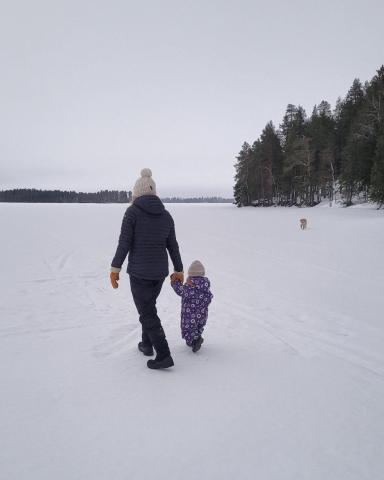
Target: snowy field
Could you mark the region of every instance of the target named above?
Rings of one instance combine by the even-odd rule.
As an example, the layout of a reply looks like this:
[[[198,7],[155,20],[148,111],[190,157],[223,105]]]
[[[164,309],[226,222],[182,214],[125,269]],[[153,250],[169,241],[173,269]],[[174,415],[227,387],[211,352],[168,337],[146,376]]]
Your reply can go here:
[[[109,283],[109,265],[114,253],[125,205],[54,205],[0,204],[1,238],[0,364],[1,398],[0,423],[0,478],[6,480],[233,480],[381,480],[384,476],[384,213],[373,208],[239,209],[230,205],[171,205],[167,207],[173,214],[185,267],[197,257],[205,263],[214,295],[202,350],[196,355],[185,347],[179,335],[179,300],[166,281],[158,305],[175,362],[174,370],[152,371],[146,368],[146,360],[137,350],[140,331],[126,273],[121,275],[120,288],[114,292]],[[299,217],[308,217],[309,230],[299,230]]]

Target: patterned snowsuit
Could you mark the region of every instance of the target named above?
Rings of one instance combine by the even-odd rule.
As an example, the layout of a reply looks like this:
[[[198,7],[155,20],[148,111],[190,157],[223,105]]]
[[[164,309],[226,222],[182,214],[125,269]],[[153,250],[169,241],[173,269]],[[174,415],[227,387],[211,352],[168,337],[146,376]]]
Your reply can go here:
[[[199,338],[203,332],[208,316],[208,306],[211,302],[213,296],[210,290],[210,282],[208,278],[204,277],[193,277],[191,278],[193,285],[185,284],[184,285],[179,281],[172,283],[172,287],[178,295],[182,297],[181,318],[181,326],[182,338],[185,339],[188,346],[192,346],[193,341]]]

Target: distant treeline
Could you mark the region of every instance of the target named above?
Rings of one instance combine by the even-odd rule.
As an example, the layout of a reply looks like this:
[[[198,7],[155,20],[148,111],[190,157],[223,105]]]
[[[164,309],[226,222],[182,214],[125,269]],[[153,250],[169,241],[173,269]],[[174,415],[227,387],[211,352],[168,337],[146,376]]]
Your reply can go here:
[[[165,197],[167,198],[162,198],[163,203],[233,203],[233,199],[224,198],[220,197],[194,197],[190,198],[170,197]]]
[[[128,203],[131,198],[131,192],[121,191],[113,191],[105,190],[94,193],[88,193],[71,191],[49,190],[27,189],[15,189],[11,190],[0,191],[0,202],[15,202],[38,203]]]
[[[371,80],[363,84],[356,78],[344,99],[339,98],[333,111],[329,103],[323,100],[319,105],[315,105],[309,119],[302,107],[289,104],[279,129],[269,122],[258,139],[251,145],[245,142],[237,158],[234,192],[235,202],[238,206],[252,205],[259,206],[281,205],[286,206],[298,205],[314,206],[323,199],[333,200],[337,192],[346,206],[351,205],[354,198],[361,197],[378,203],[380,207],[384,204],[384,65]]]
[[[132,192],[120,191],[113,191],[105,190],[94,193],[87,193],[71,191],[49,190],[27,189],[15,189],[0,191],[0,202],[50,203],[127,203],[131,201],[132,196]],[[166,203],[232,203],[233,199],[226,199],[219,197],[200,197],[192,198],[169,197],[161,199]]]

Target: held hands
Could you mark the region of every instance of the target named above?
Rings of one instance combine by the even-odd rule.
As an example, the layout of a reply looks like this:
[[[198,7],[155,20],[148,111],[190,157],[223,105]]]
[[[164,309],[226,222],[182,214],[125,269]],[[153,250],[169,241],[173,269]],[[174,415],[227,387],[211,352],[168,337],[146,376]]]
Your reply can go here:
[[[176,281],[180,281],[182,284],[184,281],[184,273],[182,272],[175,272],[169,277],[171,278],[171,282],[172,284],[176,282]]]
[[[110,272],[110,278],[111,284],[114,289],[117,289],[119,285],[118,286],[119,277],[119,273],[117,272]]]

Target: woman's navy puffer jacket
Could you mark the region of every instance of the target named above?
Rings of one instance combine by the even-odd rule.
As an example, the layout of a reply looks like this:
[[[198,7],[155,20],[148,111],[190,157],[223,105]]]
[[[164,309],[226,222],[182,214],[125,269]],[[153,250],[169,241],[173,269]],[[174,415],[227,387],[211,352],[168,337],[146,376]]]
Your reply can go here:
[[[161,280],[169,275],[167,249],[171,258],[175,271],[182,272],[183,268],[176,236],[173,218],[165,208],[159,197],[152,195],[145,195],[136,199],[131,206],[127,208],[122,223],[118,246],[111,266],[117,268],[121,267],[128,253],[128,265],[127,272],[131,275],[142,279],[153,280]]]

